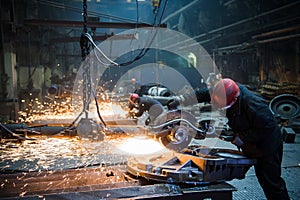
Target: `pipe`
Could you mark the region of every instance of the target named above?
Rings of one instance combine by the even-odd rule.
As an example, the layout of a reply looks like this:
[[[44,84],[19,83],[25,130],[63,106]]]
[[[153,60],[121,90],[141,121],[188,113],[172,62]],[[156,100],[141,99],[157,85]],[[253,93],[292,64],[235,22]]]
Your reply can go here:
[[[252,39],[255,39],[264,37],[271,36],[277,34],[288,32],[300,29],[300,26],[292,26],[294,27],[290,27],[281,29],[268,32],[257,35],[252,36]]]
[[[286,40],[300,37],[300,34],[294,34],[292,35],[291,35],[280,37],[273,38],[264,40],[261,40],[256,43],[260,44],[263,44],[272,42]]]

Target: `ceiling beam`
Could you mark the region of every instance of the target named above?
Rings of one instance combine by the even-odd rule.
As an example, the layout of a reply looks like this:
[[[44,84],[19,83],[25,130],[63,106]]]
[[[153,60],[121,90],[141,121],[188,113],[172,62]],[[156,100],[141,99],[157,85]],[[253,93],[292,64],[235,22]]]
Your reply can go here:
[[[93,35],[93,40],[98,41],[103,41],[109,38],[111,39],[109,40],[128,40],[137,39],[135,35],[133,34],[132,34],[112,35],[114,34],[110,35],[94,36]],[[60,38],[55,38],[50,41],[53,42],[61,42],[65,43],[72,42],[78,42],[80,41],[80,37],[64,37]]]
[[[252,39],[256,39],[270,36],[277,34],[279,34],[293,31],[300,30],[300,26],[292,26],[294,27],[290,27],[281,29],[268,32],[252,36]]]
[[[37,19],[25,19],[24,21],[24,25],[39,26],[48,26],[67,27],[83,27],[83,21],[77,21],[57,20]],[[87,22],[87,27],[98,28],[111,28],[130,29],[146,27],[153,27],[153,25],[144,23],[131,23],[111,22],[99,22],[89,21],[91,22]],[[166,28],[166,23],[159,26],[162,27]]]

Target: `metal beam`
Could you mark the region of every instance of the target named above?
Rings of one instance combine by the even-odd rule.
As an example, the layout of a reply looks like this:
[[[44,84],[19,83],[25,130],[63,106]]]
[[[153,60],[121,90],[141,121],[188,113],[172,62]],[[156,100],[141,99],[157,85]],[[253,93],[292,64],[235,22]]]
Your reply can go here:
[[[252,36],[252,39],[256,39],[270,36],[277,34],[288,32],[296,30],[300,30],[300,26],[292,26],[294,27],[290,27],[281,29],[268,32]]]
[[[264,44],[274,42],[280,41],[293,39],[300,38],[300,34],[292,34],[294,35],[289,35],[285,36],[272,38],[263,40],[260,40],[255,42],[249,43],[245,43],[234,45],[213,49],[213,51],[227,51],[235,49],[245,49],[251,47],[252,47],[257,44]]]
[[[128,40],[137,39],[134,34],[127,34],[119,35],[115,35],[111,34],[113,35],[94,36],[93,35],[93,39],[96,41],[103,41],[109,38],[111,38],[111,40]],[[62,42],[66,43],[71,42],[78,42],[80,41],[80,37],[64,37],[60,38],[55,38],[50,41],[53,42]]]
[[[37,19],[28,19],[24,20],[24,25],[41,26],[49,26],[68,27],[83,27],[83,22],[81,21],[75,21],[57,20]],[[112,22],[91,22],[93,21],[87,22],[87,27],[98,28],[112,28],[129,29],[147,27],[153,27],[153,25],[144,23],[130,23]],[[167,25],[163,24],[159,26],[162,27],[167,27],[165,26]]]
[[[262,44],[273,42],[279,41],[292,39],[299,38],[300,38],[300,34],[294,34],[292,35],[291,35],[279,37],[268,39],[258,41],[257,43]]]

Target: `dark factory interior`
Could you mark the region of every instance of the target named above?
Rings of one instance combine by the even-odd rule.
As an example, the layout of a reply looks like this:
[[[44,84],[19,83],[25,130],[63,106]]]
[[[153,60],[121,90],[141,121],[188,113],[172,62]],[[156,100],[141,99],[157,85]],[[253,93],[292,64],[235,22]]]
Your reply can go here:
[[[273,199],[300,199],[300,186],[296,184],[300,173],[300,1],[294,0],[67,0],[0,0],[0,57],[0,199],[88,199]]]

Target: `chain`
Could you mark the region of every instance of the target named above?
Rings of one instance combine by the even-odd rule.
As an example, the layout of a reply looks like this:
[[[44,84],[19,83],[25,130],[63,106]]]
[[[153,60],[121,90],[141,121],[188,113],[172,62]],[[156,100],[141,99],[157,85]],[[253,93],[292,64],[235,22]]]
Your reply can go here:
[[[82,60],[84,61],[89,52],[89,45],[88,40],[84,35],[86,32],[87,34],[87,0],[83,0],[83,15],[82,13],[83,17],[83,33],[82,33],[80,41],[82,53]]]
[[[88,117],[89,103],[90,99],[91,91],[90,71],[89,62],[88,56],[90,47],[88,39],[84,34],[87,33],[87,0],[83,0],[83,23],[84,27],[83,28],[83,32],[81,36],[80,42],[82,54],[83,68],[83,97],[82,95],[83,102],[83,106],[85,110],[85,113],[87,119]]]
[[[83,0],[83,15],[84,25],[83,32],[86,33],[87,33],[87,1],[85,0]]]

